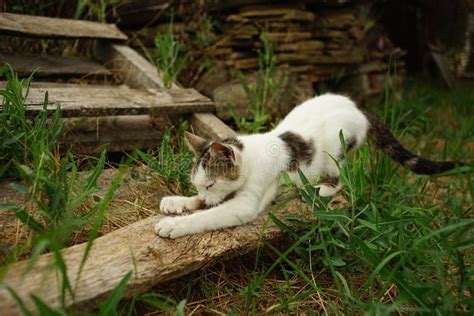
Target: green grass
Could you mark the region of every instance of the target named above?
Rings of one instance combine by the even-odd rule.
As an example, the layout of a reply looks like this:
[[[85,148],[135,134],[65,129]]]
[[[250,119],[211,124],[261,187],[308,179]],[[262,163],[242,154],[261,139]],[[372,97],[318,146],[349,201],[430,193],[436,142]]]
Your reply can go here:
[[[141,150],[135,151],[134,155],[136,162],[145,165],[147,169],[157,176],[164,187],[166,187],[171,194],[177,194],[188,195],[194,191],[190,182],[190,170],[193,163],[194,155],[188,148],[184,141],[184,131],[188,130],[189,124],[183,121],[177,128],[173,127],[164,132],[160,147],[156,150],[150,150],[146,152]]]
[[[182,55],[183,45],[174,39],[173,30],[173,21],[171,18],[167,31],[164,33],[157,33],[155,37],[155,46],[158,52],[158,57],[156,61],[156,65],[161,74],[162,74],[165,87],[170,88],[183,68],[185,61]]]
[[[169,310],[186,298],[186,312],[204,313],[247,314],[318,314],[339,315],[356,314],[379,315],[404,314],[471,315],[474,308],[472,275],[473,275],[474,223],[472,212],[474,193],[472,173],[447,177],[432,177],[416,175],[397,165],[369,143],[348,157],[341,171],[347,205],[339,209],[328,209],[328,199],[321,198],[310,184],[298,190],[288,182],[289,189],[314,210],[311,220],[296,217],[280,218],[270,215],[271,219],[286,232],[287,240],[281,244],[265,243],[258,251],[247,256],[231,260],[154,289]],[[388,93],[386,103],[369,110],[385,118],[387,123],[401,141],[416,152],[433,159],[449,158],[472,162],[474,93],[472,89],[462,88],[447,90],[432,83],[410,79],[400,99],[393,98]],[[149,305],[149,311],[163,308]]]
[[[7,82],[6,87],[0,90],[2,101],[0,121],[2,176],[8,176],[12,181],[10,186],[24,196],[24,202],[20,204],[8,202],[0,204],[0,212],[9,212],[20,220],[31,233],[25,242],[17,245],[0,264],[0,279],[8,272],[9,264],[26,255],[31,259],[30,268],[34,266],[35,262],[39,255],[48,252],[53,253],[54,265],[57,270],[57,284],[60,291],[61,310],[54,311],[37,297],[31,296],[40,315],[61,315],[66,313],[66,299],[75,297],[75,280],[69,280],[67,273],[68,268],[62,256],[61,249],[68,245],[71,234],[90,225],[87,246],[82,259],[81,270],[88,256],[92,244],[105,217],[104,214],[130,163],[124,162],[108,189],[104,191],[103,198],[96,194],[102,191],[98,185],[98,179],[104,169],[106,154],[102,153],[86,176],[79,174],[78,159],[68,152],[60,157],[58,148],[63,132],[63,124],[60,120],[61,111],[59,104],[49,120],[47,111],[48,97],[46,92],[42,111],[36,116],[29,118],[26,111],[25,102],[32,77],[20,80],[15,72],[7,65],[5,70]],[[110,315],[110,310],[115,310],[130,275],[128,275],[102,307],[99,314]],[[10,292],[15,298],[25,314],[31,314],[22,303],[23,298],[18,297],[11,288]]]
[[[239,130],[245,133],[253,133],[260,132],[267,127],[270,119],[270,110],[272,106],[272,102],[282,93],[281,88],[281,84],[283,79],[282,74],[279,78],[275,75],[277,58],[274,52],[271,43],[268,39],[266,33],[263,33],[261,38],[264,46],[263,50],[257,50],[259,63],[259,69],[256,80],[251,83],[242,72],[238,72],[237,75],[245,94],[251,119],[249,120],[243,117],[236,115],[235,111],[231,109],[232,116]]]

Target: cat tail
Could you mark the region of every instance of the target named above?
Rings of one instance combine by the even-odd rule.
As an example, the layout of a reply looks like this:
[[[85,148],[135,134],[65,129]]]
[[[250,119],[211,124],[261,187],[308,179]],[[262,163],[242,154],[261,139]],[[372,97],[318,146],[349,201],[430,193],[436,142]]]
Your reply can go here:
[[[419,174],[431,175],[443,173],[456,168],[466,166],[466,164],[450,161],[434,161],[423,158],[411,152],[402,146],[398,140],[394,136],[383,124],[377,117],[371,114],[365,113],[369,123],[368,137],[373,140],[378,147],[392,159],[416,173]]]

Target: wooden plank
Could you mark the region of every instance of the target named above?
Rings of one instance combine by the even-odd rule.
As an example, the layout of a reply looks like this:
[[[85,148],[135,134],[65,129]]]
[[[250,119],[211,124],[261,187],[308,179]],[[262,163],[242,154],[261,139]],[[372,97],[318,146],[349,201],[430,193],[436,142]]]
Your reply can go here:
[[[125,115],[123,116],[110,116],[74,118],[64,119],[66,132],[61,142],[62,147],[66,147],[76,153],[89,153],[106,148],[108,152],[114,152],[131,150],[139,148],[149,148],[159,146],[163,132],[167,125],[165,122],[156,122],[148,115]]]
[[[32,116],[42,110],[45,92],[48,91],[49,97],[47,109],[52,112],[56,107],[55,103],[61,103],[62,115],[66,117],[93,116],[132,115],[149,114],[158,115],[165,113],[170,114],[179,114],[197,112],[208,112],[214,110],[214,104],[208,98],[201,95],[190,89],[181,89],[169,93],[165,91],[151,90],[147,91],[143,90],[131,89],[126,86],[75,86],[71,88],[65,87],[53,87],[31,88],[27,99],[25,102],[28,111]]]
[[[267,212],[263,212],[257,219],[248,225],[184,237],[174,240],[158,238],[152,228],[162,215],[149,217],[96,239],[76,285],[74,281],[78,276],[78,271],[86,245],[81,244],[63,250],[62,255],[68,268],[67,273],[75,289],[75,304],[82,309],[92,306],[107,297],[129,271],[134,271],[133,277],[128,282],[125,297],[145,291],[156,284],[165,282],[214,263],[219,260],[226,259],[252,251],[260,246],[262,239],[273,243],[285,236],[267,217]],[[34,294],[54,309],[60,306],[60,292],[55,284],[57,273],[52,264],[54,258],[50,253],[39,257],[31,270],[27,270],[31,261],[22,261],[11,265],[0,285],[0,309],[3,315],[19,315],[21,311],[16,302],[7,290],[10,286],[24,301],[26,306],[30,308],[34,306],[29,295]],[[298,201],[294,201],[281,210],[275,210],[274,214],[280,218],[287,215],[309,216],[312,212]],[[68,296],[65,306],[73,306],[72,300]]]
[[[37,69],[35,77],[72,77],[111,76],[112,72],[97,62],[90,60],[78,57],[41,56],[33,56],[15,54],[3,53],[0,52],[0,64],[9,63],[15,71],[19,73],[20,76],[29,76],[33,70]]]
[[[8,13],[0,13],[0,31],[4,34],[22,36],[48,38],[80,38],[99,39],[126,40],[127,36],[118,29],[115,24],[109,24],[87,21],[45,17],[39,16],[24,15]]]
[[[137,52],[128,46],[118,44],[114,44],[107,41],[99,41],[95,47],[95,55],[100,60],[127,85],[133,88],[150,89],[162,90],[166,87],[162,79],[158,74],[157,69],[142,56]],[[173,87],[177,87],[175,84]]]
[[[209,113],[194,113],[191,118],[191,129],[197,134],[208,139],[215,140],[221,140],[229,137],[233,137],[237,135],[235,131],[234,131],[213,114]]]

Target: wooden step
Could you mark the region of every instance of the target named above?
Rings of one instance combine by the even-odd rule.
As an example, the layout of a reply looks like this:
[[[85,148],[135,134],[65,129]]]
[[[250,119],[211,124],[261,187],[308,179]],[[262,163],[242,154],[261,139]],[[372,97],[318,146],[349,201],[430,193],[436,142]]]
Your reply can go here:
[[[153,114],[183,114],[197,112],[209,112],[214,110],[214,105],[211,100],[192,89],[183,89],[167,91],[165,90],[144,90],[132,89],[125,85],[119,86],[89,85],[67,84],[57,84],[49,86],[46,84],[39,87],[32,86],[25,104],[29,113],[33,115],[39,112],[43,107],[45,92],[48,91],[49,97],[47,109],[52,112],[56,107],[55,103],[60,102],[63,117],[130,115]]]
[[[45,17],[39,16],[22,15],[9,13],[0,13],[0,31],[2,35],[7,34],[9,35],[48,38],[78,38],[101,39],[126,40],[127,36],[118,29],[115,24],[110,24],[87,21]]]
[[[112,72],[102,65],[100,63],[83,58],[77,57],[70,57],[50,56],[46,55],[42,56],[32,55],[20,55],[0,52],[0,64],[9,63],[16,72],[21,76],[28,76],[36,69],[37,69],[35,77],[89,77],[93,76],[110,77],[112,76]]]

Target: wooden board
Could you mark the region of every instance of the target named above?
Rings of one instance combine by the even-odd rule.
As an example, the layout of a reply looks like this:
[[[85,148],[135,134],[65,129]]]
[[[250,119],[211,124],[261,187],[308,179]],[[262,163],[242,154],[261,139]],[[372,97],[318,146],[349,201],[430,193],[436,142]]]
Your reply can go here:
[[[21,76],[29,76],[33,70],[37,69],[35,77],[74,77],[111,76],[112,72],[97,62],[89,60],[84,58],[76,57],[44,56],[33,56],[15,54],[3,53],[0,52],[0,65],[8,62],[17,73]]]
[[[267,212],[263,212],[257,219],[250,224],[228,229],[183,237],[175,240],[164,239],[156,236],[152,228],[162,215],[153,216],[117,230],[95,240],[92,249],[76,285],[75,281],[86,245],[81,244],[63,250],[62,255],[68,268],[67,273],[75,289],[75,302],[78,308],[89,308],[105,299],[129,271],[135,271],[128,282],[125,297],[143,292],[154,285],[176,278],[214,263],[219,260],[231,258],[255,250],[261,243],[262,239],[272,242],[282,239],[284,235],[267,217]],[[52,264],[54,258],[50,253],[39,257],[31,270],[27,271],[30,261],[21,261],[10,266],[4,279],[0,284],[0,309],[5,316],[21,314],[16,302],[6,288],[10,287],[24,300],[27,307],[33,307],[29,294],[35,294],[49,306],[56,308],[60,306],[59,292],[56,283],[57,273]],[[308,208],[296,200],[286,207],[275,212],[275,216],[296,215],[302,216],[312,214]],[[65,303],[68,307],[74,304],[69,297]]]
[[[151,89],[163,90],[166,87],[162,79],[159,75],[156,68],[142,56],[137,52],[128,46],[119,44],[114,44],[107,41],[99,41],[95,47],[95,55],[100,60],[126,84],[132,88]],[[173,83],[173,87],[178,88]]]
[[[213,114],[209,113],[193,113],[191,120],[191,130],[197,134],[205,138],[212,140],[221,140],[229,137],[233,137],[237,135],[235,131],[234,131]]]
[[[194,90],[186,89],[175,91],[171,94],[165,91],[149,90],[151,91],[132,89],[126,86],[114,86],[84,85],[86,86],[74,85],[68,88],[68,85],[60,86],[56,85],[51,87],[31,88],[26,103],[28,112],[33,115],[39,112],[43,107],[44,95],[47,90],[49,95],[47,110],[52,111],[56,108],[57,101],[61,104],[62,114],[65,117],[94,116],[129,115],[152,114],[157,115],[170,114],[174,113],[179,114],[197,112],[206,112],[214,110],[214,105],[208,98],[196,93]]]
[[[101,39],[126,40],[127,36],[118,29],[115,24],[109,24],[87,21],[45,17],[37,16],[23,15],[8,13],[0,13],[0,30],[2,34],[8,34],[18,36],[50,38],[78,38]]]
[[[159,146],[163,132],[169,125],[162,121],[157,122],[148,115],[124,115],[120,116],[86,117],[65,119],[65,124],[66,132],[61,143],[62,146],[70,149],[76,153],[90,153],[99,150],[105,149],[109,152],[118,152],[137,149],[138,148],[150,148]]]

